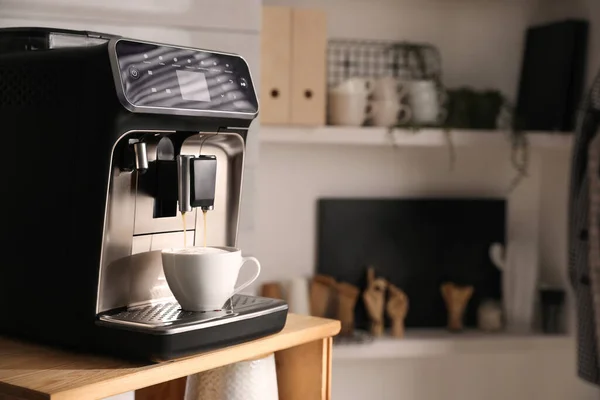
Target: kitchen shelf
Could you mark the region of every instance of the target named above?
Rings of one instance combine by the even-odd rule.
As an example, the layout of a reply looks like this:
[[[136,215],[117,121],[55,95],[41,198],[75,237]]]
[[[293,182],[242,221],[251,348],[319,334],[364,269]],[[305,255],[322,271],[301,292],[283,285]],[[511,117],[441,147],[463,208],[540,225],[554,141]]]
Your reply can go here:
[[[433,330],[407,330],[405,338],[396,338],[388,336],[384,336],[367,343],[334,343],[333,360],[392,359],[434,357],[457,354],[488,353],[521,353],[531,351],[535,352],[565,349],[572,349],[574,345],[573,337],[565,335],[526,334],[500,333],[486,333],[479,331],[467,331],[459,333],[452,333],[448,331],[432,329]]]
[[[260,142],[264,144],[287,144],[336,145],[385,146],[402,146],[433,147],[448,146],[448,135],[441,129],[422,129],[418,130],[402,129],[395,129],[390,132],[387,128],[373,127],[353,127],[333,126],[311,127],[269,126],[262,125],[260,129]],[[510,147],[510,140],[507,132],[501,131],[459,130],[449,130],[453,146],[494,147]],[[558,149],[570,150],[573,135],[568,133],[536,132],[528,132],[527,137],[531,146],[537,148]]]
[[[171,384],[185,388],[186,376],[244,360],[254,359],[274,352],[277,362],[277,372],[279,391],[287,399],[326,399],[330,392],[331,338],[340,331],[340,321],[289,314],[286,325],[280,333],[242,344],[161,363],[134,363],[123,360],[86,354],[68,352],[54,348],[0,337],[0,399],[39,400],[76,400],[99,399],[134,390],[142,389],[136,393],[136,399],[157,399],[170,400],[174,398],[165,394],[171,390],[164,384]]]

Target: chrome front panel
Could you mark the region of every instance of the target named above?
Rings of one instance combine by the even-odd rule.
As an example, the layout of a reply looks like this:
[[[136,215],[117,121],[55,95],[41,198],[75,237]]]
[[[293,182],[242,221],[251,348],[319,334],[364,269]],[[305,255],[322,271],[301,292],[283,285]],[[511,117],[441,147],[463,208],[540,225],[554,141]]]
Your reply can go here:
[[[109,308],[115,304],[126,304],[129,300],[129,284],[131,277],[129,268],[122,268],[122,260],[131,254],[131,244],[134,228],[136,180],[136,173],[120,171],[119,166],[111,165],[111,172],[107,200],[102,250],[96,311]]]
[[[107,213],[104,230],[96,312],[100,313],[123,307],[134,307],[155,302],[173,299],[163,274],[160,251],[167,247],[183,247],[183,225],[180,212],[176,217],[164,218],[153,218],[153,198],[137,189],[137,172],[122,172],[117,164],[112,166],[107,203]],[[243,175],[244,142],[239,135],[231,133],[195,135],[184,141],[181,153],[190,155],[211,154],[217,156],[217,177],[214,210],[207,212],[207,244],[215,246],[235,246],[237,241],[237,227]],[[203,214],[195,211],[186,216],[188,245],[203,245]],[[174,134],[171,132],[157,132],[156,141],[148,140],[148,161],[156,160],[156,151],[152,151],[161,135]],[[139,132],[131,132],[120,140],[139,136]],[[121,155],[113,154],[113,160],[118,160]]]

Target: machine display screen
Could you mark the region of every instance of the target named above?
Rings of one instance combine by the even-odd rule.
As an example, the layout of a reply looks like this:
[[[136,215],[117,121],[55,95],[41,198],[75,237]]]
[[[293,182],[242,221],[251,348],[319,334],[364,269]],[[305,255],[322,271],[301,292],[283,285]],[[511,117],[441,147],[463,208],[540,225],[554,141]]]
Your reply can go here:
[[[136,106],[174,108],[188,110],[203,110],[254,113],[258,111],[258,104],[247,63],[239,56],[208,51],[137,42],[123,39],[117,42],[115,49],[124,94],[128,102]]]
[[[186,100],[209,102],[211,99],[205,74],[200,72],[193,72],[181,70],[177,70],[176,73],[182,98]]]

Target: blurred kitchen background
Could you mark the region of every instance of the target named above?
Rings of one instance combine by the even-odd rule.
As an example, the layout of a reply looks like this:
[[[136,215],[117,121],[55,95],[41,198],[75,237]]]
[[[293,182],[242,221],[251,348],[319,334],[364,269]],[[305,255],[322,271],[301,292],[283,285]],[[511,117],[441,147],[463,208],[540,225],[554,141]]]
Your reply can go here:
[[[576,376],[575,310],[567,275],[567,201],[575,108],[600,67],[600,2],[591,0],[168,0],[0,0],[0,26],[44,26],[91,30],[168,43],[239,53],[250,63],[256,87],[260,87],[261,114],[249,137],[239,241],[244,253],[260,258],[263,269],[254,291],[287,298],[293,311],[341,318],[345,324],[345,334],[337,338],[333,355],[333,399],[596,399],[600,391]],[[367,268],[407,294],[408,306],[403,337],[393,337],[391,318],[385,317],[383,336],[374,336],[363,294],[369,287]],[[462,314],[463,331],[446,330],[446,310],[440,284],[447,282],[473,289]]]

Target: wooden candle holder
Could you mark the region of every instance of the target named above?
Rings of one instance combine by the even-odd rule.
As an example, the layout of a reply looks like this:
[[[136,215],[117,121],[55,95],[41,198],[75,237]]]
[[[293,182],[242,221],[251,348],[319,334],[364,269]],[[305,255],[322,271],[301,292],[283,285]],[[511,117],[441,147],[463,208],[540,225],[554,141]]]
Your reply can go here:
[[[387,282],[384,278],[375,278],[375,271],[373,267],[369,267],[367,271],[367,287],[362,296],[368,314],[371,321],[371,334],[375,336],[379,336],[383,333],[384,323],[384,315],[385,293]]]
[[[452,283],[446,283],[441,286],[441,292],[445,302],[448,313],[448,329],[452,331],[459,331],[463,329],[463,317],[466,306],[472,295],[473,291],[473,286],[459,286]]]
[[[331,308],[332,301],[335,295],[335,289],[337,282],[333,277],[324,275],[315,275],[311,281],[310,288],[310,311],[312,316],[323,317],[329,317],[331,313]]]
[[[340,320],[342,325],[340,334],[343,336],[351,336],[354,331],[354,310],[360,291],[356,286],[344,282],[336,284],[338,302],[337,307],[337,319]]]
[[[260,292],[262,297],[277,299],[283,299],[282,289],[280,284],[276,282],[267,282],[269,283],[265,283],[261,286],[261,290]]]
[[[404,336],[404,321],[409,308],[409,302],[406,293],[394,285],[389,283],[388,285],[389,298],[386,307],[387,314],[392,322],[392,336],[400,338]]]

